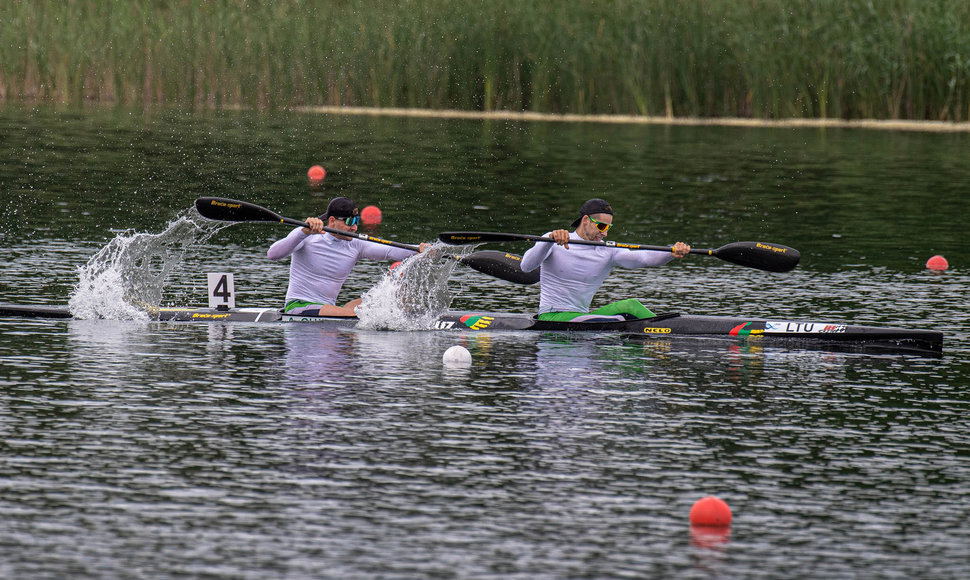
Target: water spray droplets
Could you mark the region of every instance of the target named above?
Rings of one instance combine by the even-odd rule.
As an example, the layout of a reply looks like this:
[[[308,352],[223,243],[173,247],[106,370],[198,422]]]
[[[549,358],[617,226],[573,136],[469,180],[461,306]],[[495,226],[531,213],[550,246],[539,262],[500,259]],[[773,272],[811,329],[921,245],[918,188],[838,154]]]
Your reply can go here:
[[[425,252],[409,258],[385,274],[378,283],[363,295],[361,304],[357,309],[357,314],[360,319],[359,329],[429,330],[450,305],[454,295],[448,290],[448,281],[458,261],[441,257],[442,245],[437,244]]]
[[[152,312],[159,307],[166,278],[182,263],[187,250],[205,241],[220,229],[228,225],[206,220],[190,209],[183,212],[159,234],[137,233],[129,230],[119,233],[84,265],[78,268],[79,279],[69,302],[71,313],[77,318],[95,318],[149,320]]]

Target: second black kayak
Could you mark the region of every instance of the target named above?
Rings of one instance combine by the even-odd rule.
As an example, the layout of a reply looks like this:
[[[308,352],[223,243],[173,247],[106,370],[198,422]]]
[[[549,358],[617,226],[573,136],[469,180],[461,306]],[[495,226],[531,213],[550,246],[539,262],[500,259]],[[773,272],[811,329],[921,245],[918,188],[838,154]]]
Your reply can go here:
[[[531,314],[469,311],[448,311],[434,322],[431,331],[531,331],[562,332],[598,332],[657,338],[685,336],[751,340],[776,345],[803,346],[818,345],[853,350],[905,352],[941,355],[943,346],[943,333],[936,330],[870,326],[824,321],[802,321],[772,318],[694,315],[675,313],[661,314],[653,318],[603,322],[563,322],[541,321]],[[357,326],[358,318],[352,317],[288,315],[275,308],[235,308],[226,310],[206,308],[160,308],[150,313],[160,321],[193,322],[305,322],[337,327]],[[55,318],[71,318],[67,307],[49,306],[0,305],[0,316]]]

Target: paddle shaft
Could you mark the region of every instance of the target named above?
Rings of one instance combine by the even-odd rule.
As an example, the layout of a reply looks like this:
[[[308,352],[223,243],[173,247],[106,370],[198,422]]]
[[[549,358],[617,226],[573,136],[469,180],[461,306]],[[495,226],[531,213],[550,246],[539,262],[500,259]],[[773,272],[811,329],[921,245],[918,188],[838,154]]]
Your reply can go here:
[[[323,231],[340,236],[354,237],[362,240],[404,249],[412,250],[416,252],[419,250],[419,246],[378,238],[361,233],[355,232],[351,232],[334,228],[323,226]],[[309,224],[303,221],[291,218],[281,217],[280,222],[286,224],[310,228]]]
[[[260,221],[275,222],[309,228],[309,224],[304,221],[282,216],[266,208],[243,201],[224,198],[214,198],[204,197],[196,199],[196,207],[200,214],[209,219],[224,221]],[[418,252],[419,246],[392,241],[374,237],[366,234],[351,232],[325,226],[323,230],[331,234],[357,238],[363,240]]]
[[[225,198],[203,197],[197,199],[195,203],[198,212],[206,218],[215,220],[241,222],[247,221],[272,222],[302,227],[310,227],[306,222],[282,216],[266,208],[248,202]],[[488,251],[490,252],[476,252],[466,256],[446,256],[480,272],[511,282],[521,284],[534,284],[538,282],[539,271],[523,272],[520,267],[521,257],[515,255]],[[324,226],[324,231],[339,236],[355,237],[361,240],[419,252],[420,246],[391,241],[367,235]]]
[[[457,232],[440,234],[439,238],[446,243],[453,244],[465,244],[495,242],[528,241],[556,243],[555,238],[524,234],[514,234],[483,232]],[[673,247],[654,245],[636,244],[608,241],[596,241],[570,238],[568,244],[614,247],[635,250],[647,250],[671,252]],[[712,255],[714,250],[702,249],[693,249],[689,252],[695,254]]]
[[[354,237],[362,240],[414,251],[418,252],[420,248],[418,245],[412,245],[374,237],[361,233],[355,233],[324,226],[323,230],[334,235]],[[307,224],[305,227],[309,227]]]
[[[418,251],[420,246],[391,241],[374,237],[361,233],[351,232],[334,228],[323,226],[323,231],[340,236],[354,237],[363,240],[409,250]],[[307,222],[291,218],[281,216],[279,221],[281,223],[308,228],[311,228]]]
[[[636,244],[608,241],[598,241],[569,239],[569,244],[615,247],[633,250],[647,250],[656,251],[673,252],[673,246],[667,246],[640,244]],[[718,249],[702,248],[691,248],[689,252],[690,254],[720,257],[726,249],[733,246],[733,244],[729,244]],[[783,253],[792,249],[784,246],[759,242],[755,242],[753,247],[760,250]],[[555,239],[550,237],[523,235],[534,241],[557,243]]]
[[[691,248],[690,254],[712,256],[734,264],[774,272],[786,272],[792,270],[800,260],[800,253],[796,249],[782,245],[762,242],[734,242],[716,249]],[[556,243],[555,238],[523,234],[488,232],[446,232],[439,234],[439,239],[446,243],[455,245],[500,242],[529,241],[551,243]],[[647,250],[673,252],[672,247],[640,244],[633,244],[609,241],[597,241],[578,239],[570,239],[569,244],[612,247],[633,250]]]

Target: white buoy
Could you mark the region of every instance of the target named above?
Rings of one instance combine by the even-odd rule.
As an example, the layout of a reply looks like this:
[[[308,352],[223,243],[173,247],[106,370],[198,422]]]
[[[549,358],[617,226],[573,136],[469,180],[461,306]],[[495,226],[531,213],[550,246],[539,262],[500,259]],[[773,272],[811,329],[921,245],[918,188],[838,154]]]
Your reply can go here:
[[[445,351],[442,357],[442,362],[447,365],[453,365],[457,366],[464,365],[471,365],[472,359],[470,352],[464,347],[456,345],[449,348]]]

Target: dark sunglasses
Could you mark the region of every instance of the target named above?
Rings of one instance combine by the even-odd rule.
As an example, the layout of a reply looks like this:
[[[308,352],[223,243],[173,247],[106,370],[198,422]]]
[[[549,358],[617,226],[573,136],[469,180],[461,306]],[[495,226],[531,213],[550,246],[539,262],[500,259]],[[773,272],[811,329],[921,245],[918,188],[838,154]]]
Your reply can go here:
[[[345,218],[340,218],[335,216],[334,215],[335,219],[342,220],[347,226],[351,226],[358,225],[360,221],[360,216],[353,216]]]
[[[600,232],[607,232],[612,224],[598,221],[590,216],[587,216],[589,219]]]

